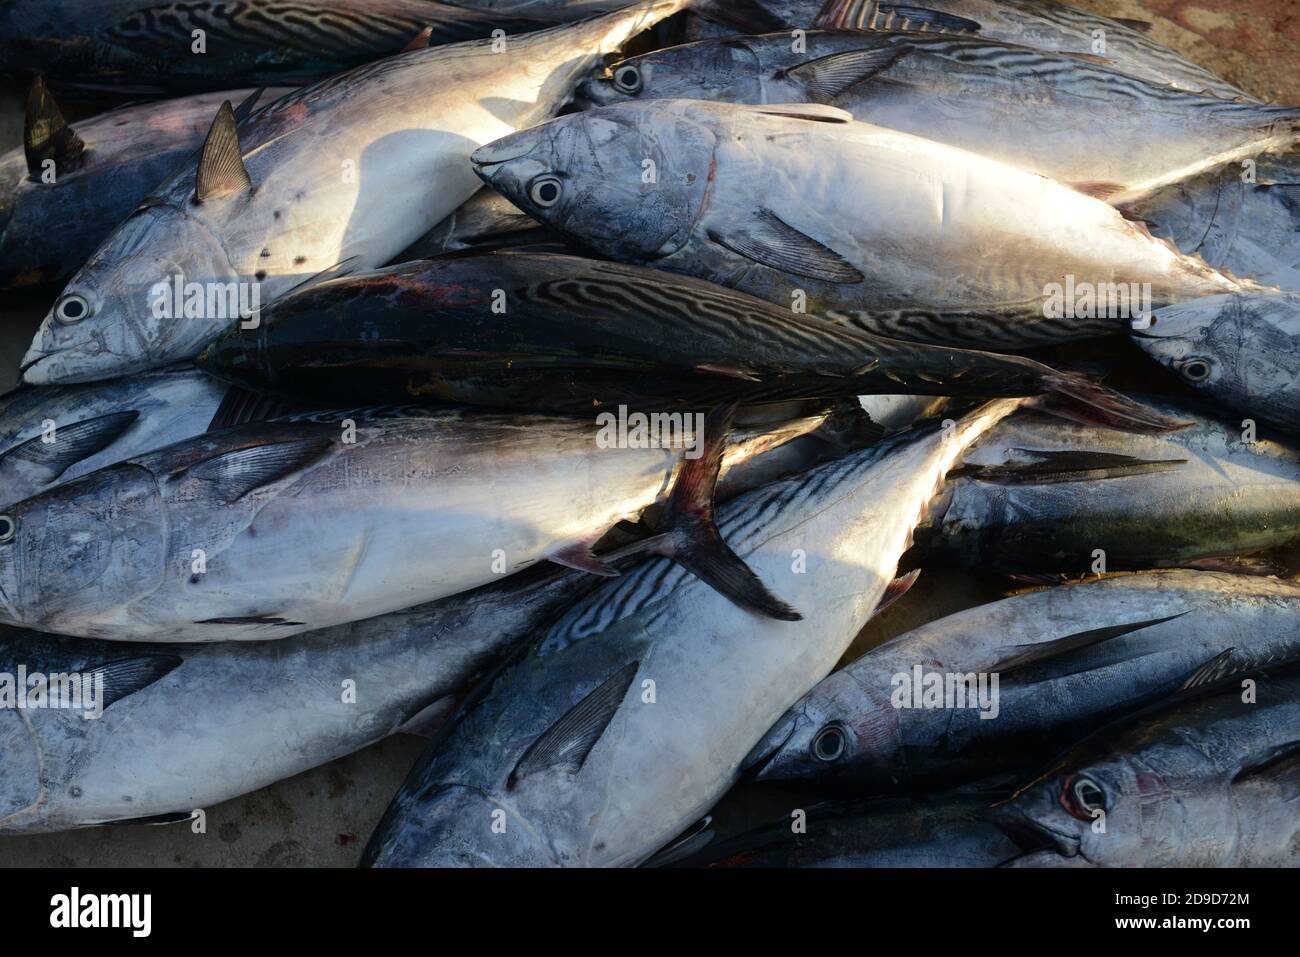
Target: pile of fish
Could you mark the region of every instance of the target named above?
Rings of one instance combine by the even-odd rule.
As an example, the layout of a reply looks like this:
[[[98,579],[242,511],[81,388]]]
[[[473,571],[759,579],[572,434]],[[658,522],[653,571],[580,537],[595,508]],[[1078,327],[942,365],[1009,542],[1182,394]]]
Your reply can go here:
[[[0,7],[3,66],[27,90],[24,146],[0,157],[0,297],[43,296],[51,303],[0,414],[0,836],[127,823],[171,823],[404,732],[429,740],[360,856],[364,866],[1296,866],[1300,861],[1300,590],[1290,546],[1300,540],[1300,109],[1265,103],[1149,38],[1146,25],[1029,0],[511,0],[246,0],[156,7],[142,0],[12,0]],[[885,610],[913,587],[966,575],[994,599],[903,630]],[[759,799],[787,810],[759,828],[739,809]]]

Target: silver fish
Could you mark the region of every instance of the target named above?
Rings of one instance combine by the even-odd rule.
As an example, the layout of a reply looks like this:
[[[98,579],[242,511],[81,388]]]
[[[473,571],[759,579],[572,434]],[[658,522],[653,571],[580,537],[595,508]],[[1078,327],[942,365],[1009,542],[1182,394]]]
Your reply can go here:
[[[487,188],[483,188],[417,241],[392,259],[397,264],[432,258],[450,253],[520,247],[557,246],[561,252],[566,245],[562,239],[516,207],[499,194]]]
[[[1132,720],[1126,727],[1104,729],[1074,748],[1000,810],[999,820],[1011,834],[1027,836],[1029,845],[1048,843],[1050,849],[1019,862],[1022,866],[1078,859],[1099,866],[1156,867],[1293,867],[1300,863],[1300,817],[1295,810],[1300,788],[1300,677],[1293,668],[1253,679],[1230,680],[1222,693],[1202,696]]]
[[[856,122],[844,111],[820,105],[758,106],[663,100],[619,104],[565,116],[480,148],[471,157],[481,177],[522,209],[574,240],[611,258],[684,272],[883,335],[946,344],[1013,349],[1116,332],[1160,303],[1252,288],[1174,250],[1105,204],[1052,181],[990,159],[900,132]]]
[[[647,562],[579,602],[499,676],[484,697],[462,715],[441,749],[430,749],[412,772],[372,837],[363,862],[373,866],[452,865],[632,865],[644,860],[707,811],[735,780],[747,751],[791,702],[833,667],[883,595],[920,510],[962,448],[1017,405],[1017,400],[998,400],[950,429],[907,435],[738,498],[723,509],[722,532],[755,571],[803,606],[808,620],[796,623],[754,618],[658,562]]]
[[[1154,412],[1194,423],[1188,429],[1156,436],[1122,435],[1092,426],[1064,423],[1027,410],[1003,421],[964,456],[916,536],[916,560],[924,564],[954,565],[983,573],[1088,573],[1099,569],[1137,569],[1194,563],[1207,559],[1229,559],[1300,540],[1300,454],[1292,442],[1261,425],[1253,429],[1191,401],[1134,397]]]
[[[1190,384],[1244,416],[1274,423],[1292,432],[1300,434],[1300,293],[1265,292],[1246,295],[1221,295],[1185,302],[1159,309],[1148,326],[1135,326],[1132,334],[1135,342],[1147,353]]]
[[[857,120],[921,136],[1039,173],[1118,206],[1208,169],[1294,146],[1300,136],[1300,110],[1227,100],[1145,83],[1088,60],[977,38],[904,33],[808,32],[795,51],[789,32],[687,44],[634,57],[600,70],[580,86],[580,97],[598,106],[632,100],[683,98],[752,104],[827,103],[849,111]]]
[[[662,432],[657,443],[601,441],[597,424],[574,419],[399,410],[294,416],[205,434],[97,471],[6,508],[0,520],[0,620],[42,631],[120,640],[187,642],[278,638],[382,614],[465,591],[546,559],[608,576],[615,573],[590,550],[612,525],[664,500],[670,506],[654,548],[691,564],[739,599],[774,614],[797,617],[744,569],[711,529],[707,483],[687,483],[688,499],[668,495],[675,475],[744,459],[818,427],[824,416],[736,433],[729,443],[721,433]]]
[[[751,32],[796,28],[810,28],[927,32],[961,36],[970,35],[1056,53],[1068,53],[1100,58],[1110,67],[1151,83],[1196,92],[1205,92],[1228,98],[1249,98],[1248,94],[1166,46],[1146,37],[1150,23],[1109,18],[1050,0],[922,0],[916,3],[896,4],[874,0],[751,0],[738,4],[731,0],[696,0],[698,12]]]
[[[47,831],[168,816],[178,818],[344,756],[386,736],[420,724],[434,705],[455,698],[475,673],[491,667],[506,652],[587,589],[589,576],[559,568],[535,570],[430,604],[273,643],[141,644],[62,638],[19,630],[0,631],[0,685],[19,674],[84,676],[82,706],[16,711],[12,705],[0,710],[0,754],[5,755],[5,772],[0,778],[0,834]],[[101,716],[86,717],[97,702]]]
[[[228,106],[219,111],[202,149],[196,174],[187,170],[174,176],[120,226],[69,283],[41,327],[23,361],[24,380],[34,384],[95,380],[187,359],[237,318],[253,321],[257,303],[266,303],[315,275],[381,266],[472,196],[478,185],[467,159],[474,147],[546,117],[566,101],[574,84],[603,54],[677,9],[682,0],[657,0],[584,23],[514,37],[410,51],[360,67],[278,99],[237,125]],[[179,280],[200,292],[193,300],[168,292]]]
[[[1300,613],[1300,585],[1264,577],[1167,570],[1065,586],[1019,595],[953,614],[891,639],[822,681],[774,725],[759,753],[758,779],[811,786],[850,787],[857,793],[884,793],[956,784],[1041,764],[1095,728],[1176,693],[1180,688],[1300,656],[1300,636],[1293,625]],[[961,693],[946,698],[945,683]]]
[[[1233,164],[1158,190],[1153,195],[1125,205],[1125,214],[1146,224],[1154,236],[1170,239],[1180,250],[1199,256],[1216,269],[1292,291],[1300,291],[1300,154],[1292,153],[1273,156],[1261,156],[1249,163]]]
[[[71,275],[160,182],[172,174],[197,151],[218,107],[227,99],[243,106],[254,91],[238,90],[198,95],[168,101],[123,107],[68,125],[50,93],[38,77],[28,97],[24,147],[0,155],[0,291],[58,282]],[[290,91],[279,89],[262,92],[262,99],[273,99]]]
[[[283,402],[258,398],[189,368],[172,368],[90,385],[18,390],[0,398],[0,505],[24,500],[57,483],[69,481],[110,465],[208,431],[263,419],[290,411]]]

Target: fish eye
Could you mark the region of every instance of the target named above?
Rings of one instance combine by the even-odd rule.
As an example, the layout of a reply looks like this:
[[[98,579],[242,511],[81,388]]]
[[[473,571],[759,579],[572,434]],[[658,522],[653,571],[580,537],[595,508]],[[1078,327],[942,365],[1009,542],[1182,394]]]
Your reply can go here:
[[[530,199],[539,206],[546,208],[555,205],[560,199],[562,192],[562,184],[559,178],[549,174],[538,177],[530,184],[529,191]]]
[[[1186,378],[1192,382],[1200,382],[1209,378],[1212,370],[1209,362],[1203,359],[1192,359],[1184,364],[1181,371]]]
[[[1063,807],[1076,819],[1087,822],[1095,820],[1098,812],[1104,812],[1106,808],[1106,797],[1104,789],[1093,779],[1084,775],[1069,777],[1064,784],[1061,800]]]
[[[820,761],[829,763],[838,760],[843,754],[846,748],[846,737],[843,727],[837,723],[831,723],[820,729],[811,742],[810,750],[814,758]]]
[[[642,88],[642,77],[638,67],[629,64],[618,67],[614,74],[613,83],[619,91],[630,94],[638,93]]]
[[[89,302],[83,297],[77,294],[70,294],[61,298],[55,305],[54,314],[57,319],[66,324],[76,323],[84,319],[89,315],[90,309]]]
[[[16,534],[16,523],[13,517],[6,515],[0,515],[0,544],[4,544],[13,540]]]

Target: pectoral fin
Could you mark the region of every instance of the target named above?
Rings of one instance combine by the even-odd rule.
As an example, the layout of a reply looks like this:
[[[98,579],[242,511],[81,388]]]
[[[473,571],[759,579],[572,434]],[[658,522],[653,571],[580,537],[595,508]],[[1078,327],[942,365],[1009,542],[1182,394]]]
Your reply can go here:
[[[173,655],[146,655],[140,657],[116,660],[85,670],[85,676],[97,684],[102,680],[102,695],[99,707],[106,709],[113,704],[155,683],[183,663],[183,658]]]
[[[1050,484],[1107,479],[1143,475],[1176,469],[1188,463],[1188,459],[1146,460],[1126,455],[1089,451],[1046,451],[1015,449],[1034,461],[1006,463],[999,465],[964,465],[950,473],[950,477],[969,477],[980,482],[1009,485],[1026,484]]]
[[[98,417],[54,428],[51,441],[46,441],[46,436],[36,436],[22,443],[0,456],[0,461],[7,463],[20,463],[33,471],[44,483],[53,482],[73,465],[97,453],[112,444],[138,419],[139,413],[133,410]]]
[[[1300,797],[1300,741],[1287,743],[1271,750],[1263,758],[1241,769],[1232,780],[1234,785],[1253,782],[1268,782],[1281,787],[1288,796],[1288,800],[1295,800]]]
[[[1066,653],[1088,647],[1168,621],[1181,617],[1189,612],[1184,612],[1176,615],[1097,628],[1042,642],[1012,646],[1007,649],[1008,654],[987,670],[1005,675]]]
[[[313,462],[331,448],[332,442],[327,438],[272,443],[231,450],[193,466],[188,472],[192,476],[215,485],[219,496],[228,503],[232,503],[258,488],[274,483]]]
[[[528,775],[552,768],[561,768],[573,774],[578,772],[619,708],[639,668],[639,662],[631,662],[606,679],[548,729],[528,748],[508,778],[507,787],[511,791]]]
[[[838,253],[786,223],[770,209],[760,208],[747,220],[725,233],[712,228],[707,233],[711,240],[752,261],[792,274],[840,284],[855,284],[864,281],[864,275]]]
[[[813,94],[826,102],[830,102],[861,82],[882,73],[910,51],[910,47],[900,44],[884,48],[854,50],[839,53],[816,59],[784,71],[787,76],[802,84]]]

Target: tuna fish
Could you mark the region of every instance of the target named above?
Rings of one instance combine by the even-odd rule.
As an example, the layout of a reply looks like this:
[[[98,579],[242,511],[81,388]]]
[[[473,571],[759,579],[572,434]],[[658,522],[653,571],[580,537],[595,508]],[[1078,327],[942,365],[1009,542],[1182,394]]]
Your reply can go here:
[[[90,381],[188,359],[235,320],[254,321],[260,307],[314,275],[382,266],[470,197],[479,186],[467,158],[476,146],[545,118],[566,101],[576,80],[588,72],[600,56],[676,9],[681,0],[657,0],[587,22],[516,37],[413,50],[372,63],[282,97],[237,124],[229,105],[218,110],[194,171],[186,170],[166,181],[109,238],[63,290],[24,359],[24,378],[33,384]]]
[[[748,564],[803,606],[805,621],[783,622],[746,615],[660,561],[645,562],[575,605],[512,662],[449,731],[443,746],[426,751],[373,834],[363,862],[372,865],[620,866],[640,863],[702,816],[735,781],[747,753],[789,704],[833,668],[883,595],[918,516],[955,457],[979,434],[1015,407],[1017,400],[999,400],[949,428],[916,431],[735,499],[721,510],[723,533]]]
[[[980,348],[1014,349],[1124,331],[1132,320],[1149,316],[1151,305],[1253,288],[1180,253],[1099,200],[1009,165],[915,136],[853,121],[846,111],[819,105],[758,106],[662,100],[620,104],[562,117],[480,148],[472,157],[481,177],[515,204],[577,242],[611,258],[687,273],[886,336]]]

